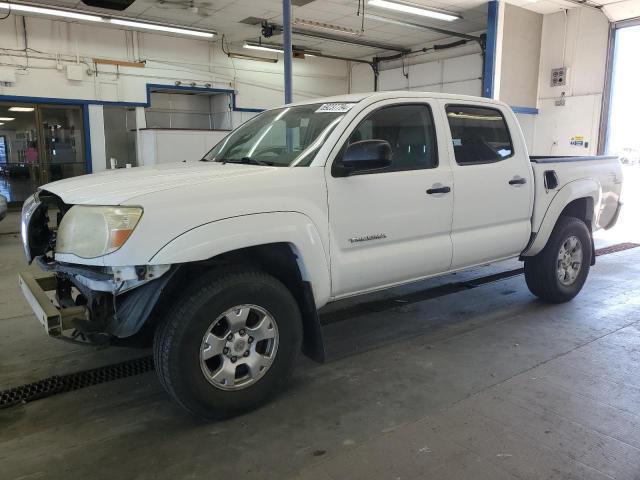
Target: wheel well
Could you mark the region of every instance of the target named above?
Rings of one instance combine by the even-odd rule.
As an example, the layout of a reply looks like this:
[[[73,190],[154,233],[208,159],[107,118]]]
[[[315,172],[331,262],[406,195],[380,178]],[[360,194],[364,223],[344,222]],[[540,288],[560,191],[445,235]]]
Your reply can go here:
[[[586,225],[590,233],[593,233],[593,225],[594,205],[593,198],[589,197],[584,197],[572,201],[564,208],[559,217],[566,216],[574,217],[583,221]],[[592,235],[590,235],[591,241],[592,256],[590,260],[591,266],[595,265],[596,260],[594,240]]]
[[[164,295],[158,302],[154,309],[154,313],[145,324],[145,330],[154,329],[160,315],[169,308],[173,298],[185,291],[185,286],[192,280],[201,276],[203,272],[213,269],[230,268],[257,268],[275,277],[287,287],[298,303],[303,321],[303,353],[316,361],[324,361],[324,348],[321,330],[311,284],[303,279],[293,247],[287,243],[273,243],[244,248],[224,253],[203,261],[182,264],[165,291]]]
[[[594,211],[593,199],[590,197],[583,197],[572,201],[564,208],[560,215],[561,216],[569,216],[577,218],[581,220],[586,224],[590,231],[592,231],[592,227]]]

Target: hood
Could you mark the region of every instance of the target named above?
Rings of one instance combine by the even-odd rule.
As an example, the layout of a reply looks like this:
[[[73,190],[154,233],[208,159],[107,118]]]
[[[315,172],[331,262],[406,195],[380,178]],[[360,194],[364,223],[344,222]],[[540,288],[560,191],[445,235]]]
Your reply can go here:
[[[122,204],[142,195],[183,187],[215,182],[227,182],[232,179],[269,175],[275,171],[287,167],[270,167],[242,164],[224,164],[217,162],[182,162],[180,163],[112,170],[67,179],[46,184],[40,188],[58,195],[67,204],[112,205]]]

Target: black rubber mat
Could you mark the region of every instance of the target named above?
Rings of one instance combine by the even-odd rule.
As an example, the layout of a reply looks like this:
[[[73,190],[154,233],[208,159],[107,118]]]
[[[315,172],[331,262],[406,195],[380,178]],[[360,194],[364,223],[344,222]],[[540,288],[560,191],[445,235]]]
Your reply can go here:
[[[640,244],[627,242],[628,243],[622,243],[613,245],[606,247],[601,248],[596,250],[596,256],[598,256],[615,253],[626,250],[638,247]]]
[[[86,387],[136,375],[153,370],[154,366],[152,355],[106,366],[65,375],[49,377],[32,383],[19,386],[0,392],[0,408],[5,408],[65,392],[81,389]]]

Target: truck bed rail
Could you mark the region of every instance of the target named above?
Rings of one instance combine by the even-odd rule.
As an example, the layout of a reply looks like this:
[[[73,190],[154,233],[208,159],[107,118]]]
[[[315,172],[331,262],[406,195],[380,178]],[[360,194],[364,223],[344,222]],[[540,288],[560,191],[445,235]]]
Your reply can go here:
[[[530,161],[534,163],[549,163],[572,162],[584,161],[607,160],[613,160],[619,158],[616,156],[607,156],[603,155],[599,156],[598,155],[594,156],[530,156]]]

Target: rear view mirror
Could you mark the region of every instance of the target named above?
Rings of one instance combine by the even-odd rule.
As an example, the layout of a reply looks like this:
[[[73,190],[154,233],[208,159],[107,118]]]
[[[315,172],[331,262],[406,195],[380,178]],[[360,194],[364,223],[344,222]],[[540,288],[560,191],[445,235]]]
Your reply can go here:
[[[371,171],[389,167],[393,156],[390,144],[384,140],[364,140],[350,144],[344,152],[335,172],[336,176],[348,176],[358,172]]]

